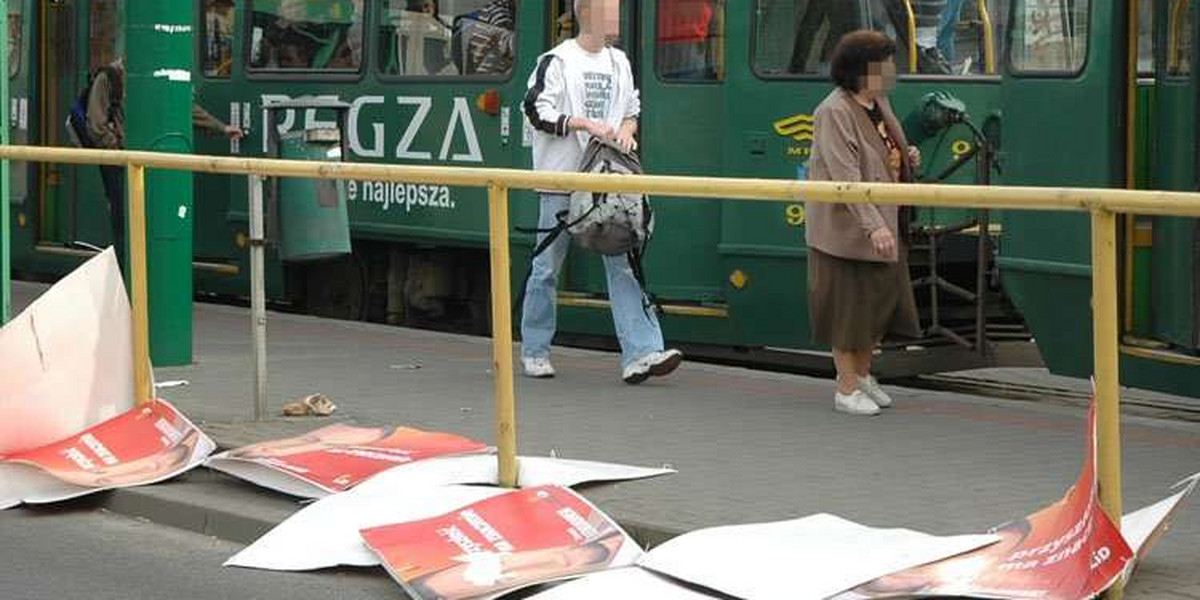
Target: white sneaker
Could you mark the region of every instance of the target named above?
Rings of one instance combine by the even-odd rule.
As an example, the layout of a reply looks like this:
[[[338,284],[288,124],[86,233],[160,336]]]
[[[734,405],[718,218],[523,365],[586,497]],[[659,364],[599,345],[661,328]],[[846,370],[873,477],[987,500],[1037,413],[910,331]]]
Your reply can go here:
[[[554,377],[556,373],[548,357],[523,357],[522,362],[525,377],[544,379]]]
[[[835,410],[841,412],[856,415],[864,415],[871,416],[878,415],[880,411],[879,407],[865,394],[861,390],[857,390],[851,394],[845,395],[839,393],[835,393]]]
[[[636,360],[623,370],[622,378],[627,384],[636,385],[646,381],[650,376],[659,377],[668,375],[679,367],[683,359],[683,355],[680,351],[672,349],[664,351],[653,352]]]
[[[872,376],[859,377],[859,390],[866,394],[879,408],[888,408],[892,406],[893,401],[889,395],[881,388],[876,379]]]
[[[666,376],[672,373],[681,365],[683,358],[683,353],[675,349],[669,349],[654,354],[651,359],[650,374],[655,377],[661,377]]]

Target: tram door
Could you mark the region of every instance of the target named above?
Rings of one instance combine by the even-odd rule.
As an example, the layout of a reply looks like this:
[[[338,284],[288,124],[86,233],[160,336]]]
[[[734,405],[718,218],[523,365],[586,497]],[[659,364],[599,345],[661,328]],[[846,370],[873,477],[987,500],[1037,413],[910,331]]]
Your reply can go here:
[[[1015,185],[1095,187],[1121,187],[1125,178],[1125,48],[1113,40],[1124,40],[1126,3],[1095,0],[1014,0],[1012,12],[1009,47],[1001,93],[1003,116],[1001,149],[1005,184]],[[1091,340],[1091,320],[1079,316],[1087,312],[1090,299],[1090,225],[1086,214],[1007,211],[1003,214],[1004,238],[999,259],[1006,291],[1026,317],[1048,366],[1053,372],[1083,374],[1091,371],[1090,355],[1078,351],[1080,340]]]
[[[123,27],[119,0],[62,0],[34,3],[36,31],[32,52],[31,87],[29,97],[30,143],[52,146],[70,146],[64,124],[67,113],[77,94],[87,83],[88,73],[114,60],[120,52]],[[39,250],[74,245],[78,242],[105,248],[111,241],[108,209],[97,167],[50,164],[39,164],[32,167],[31,201],[36,207],[28,217],[35,229]]]
[[[1196,49],[1198,0],[1155,0],[1156,45],[1155,68],[1156,89],[1152,107],[1156,126],[1152,169],[1153,187],[1168,190],[1200,190],[1200,156],[1196,112],[1200,104],[1200,90],[1195,80],[1198,59]],[[1200,349],[1200,238],[1200,218],[1159,217],[1153,219],[1150,239],[1141,241],[1142,246],[1151,245],[1150,273],[1138,277],[1139,282],[1150,281],[1150,317],[1138,333],[1150,333],[1148,342],[1191,353]]]

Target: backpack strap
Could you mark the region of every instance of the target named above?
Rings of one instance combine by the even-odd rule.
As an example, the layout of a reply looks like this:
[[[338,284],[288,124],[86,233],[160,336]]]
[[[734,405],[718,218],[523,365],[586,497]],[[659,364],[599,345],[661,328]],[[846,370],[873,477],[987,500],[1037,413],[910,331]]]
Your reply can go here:
[[[666,314],[664,308],[655,296],[647,290],[645,271],[643,260],[647,252],[651,235],[642,241],[640,247],[636,246],[627,253],[627,257],[631,270],[643,293],[643,309],[649,319],[651,308],[658,315]],[[652,209],[643,196],[643,231],[649,231],[649,224],[652,219]]]
[[[523,233],[547,233],[535,247],[521,285],[512,306],[514,316],[518,314],[522,307],[528,283],[531,278],[534,260],[543,253],[571,226],[566,220],[567,211],[561,211],[555,215],[558,222],[554,227],[546,228],[529,228],[517,227],[516,230]]]

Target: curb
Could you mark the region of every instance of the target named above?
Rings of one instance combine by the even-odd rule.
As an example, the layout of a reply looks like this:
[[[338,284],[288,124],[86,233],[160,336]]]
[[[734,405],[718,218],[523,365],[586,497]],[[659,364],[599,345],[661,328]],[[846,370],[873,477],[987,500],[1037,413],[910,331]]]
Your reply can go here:
[[[98,496],[96,507],[120,515],[164,525],[239,544],[249,545],[301,508],[303,501],[261,488],[226,475],[201,467],[166,482],[154,485],[114,490]],[[683,533],[635,520],[616,520],[642,547],[651,548]]]

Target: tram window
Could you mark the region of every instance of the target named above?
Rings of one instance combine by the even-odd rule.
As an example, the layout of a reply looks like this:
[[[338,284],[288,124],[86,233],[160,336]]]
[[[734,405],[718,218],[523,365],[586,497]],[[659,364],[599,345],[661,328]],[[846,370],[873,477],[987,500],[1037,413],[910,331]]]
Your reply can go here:
[[[7,25],[8,29],[8,59],[9,77],[15,77],[20,71],[22,57],[21,53],[22,43],[22,1],[11,1],[9,4]]]
[[[1014,71],[1026,73],[1049,73],[1072,74],[1078,73],[1085,63],[1088,50],[1090,0],[1017,0],[1014,9],[1012,40],[1010,48],[1010,62]]]
[[[1139,0],[1139,6],[1138,27],[1139,31],[1138,44],[1138,77],[1154,77],[1154,0]]]
[[[723,78],[724,0],[661,0],[658,4],[656,50],[656,69],[659,76],[665,80],[678,81],[717,81]]]
[[[1168,77],[1185,78],[1191,76],[1191,65],[1193,57],[1193,3],[1189,0],[1171,0],[1169,7],[1166,56],[1166,69]]]
[[[552,11],[551,14],[556,16],[551,26],[551,46],[556,46],[566,40],[575,37],[578,33],[577,25],[574,19],[572,1],[570,0],[551,0]]]
[[[204,74],[209,78],[229,78],[232,59],[232,45],[235,9],[235,0],[205,0],[202,17],[203,34],[201,38]]]
[[[384,74],[402,76],[440,77],[480,76],[506,77],[512,72],[516,49],[516,0],[377,0],[380,6],[379,41],[380,68]]]
[[[249,65],[252,70],[280,72],[299,71],[344,72],[358,71],[362,63],[363,35],[363,0],[254,0],[251,4],[250,53]]]
[[[1010,0],[756,0],[755,71],[764,76],[828,75],[832,49],[844,34],[857,29],[868,28],[883,32],[898,42],[897,65],[902,73],[948,76],[988,75],[997,73],[994,57],[1002,55],[1003,27],[1006,22]],[[916,50],[915,71],[909,69],[910,28],[916,32],[911,41]]]

